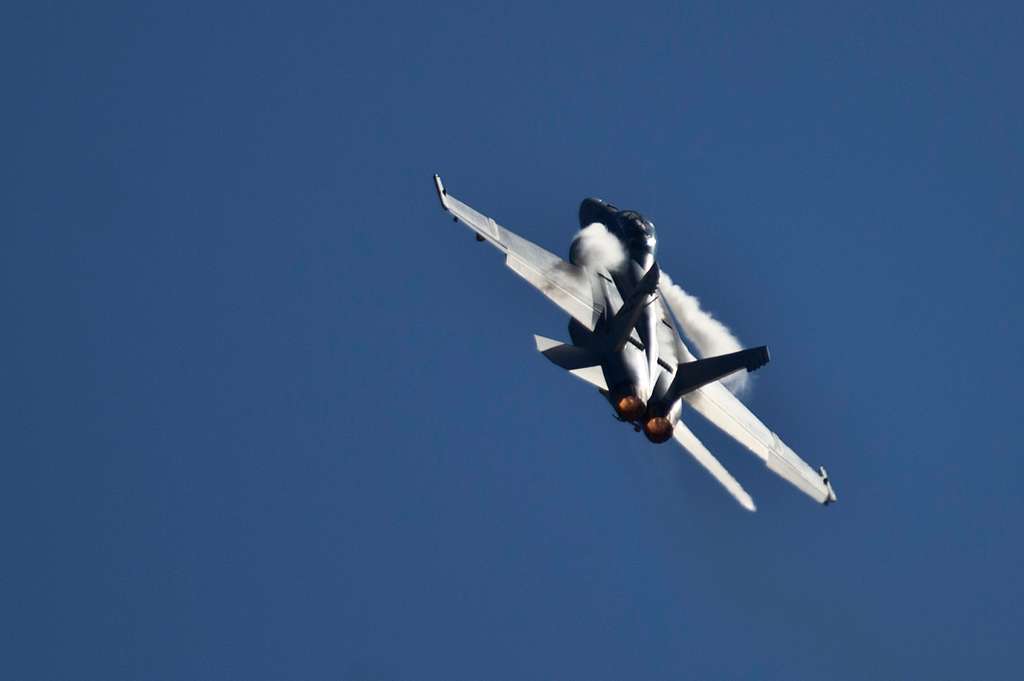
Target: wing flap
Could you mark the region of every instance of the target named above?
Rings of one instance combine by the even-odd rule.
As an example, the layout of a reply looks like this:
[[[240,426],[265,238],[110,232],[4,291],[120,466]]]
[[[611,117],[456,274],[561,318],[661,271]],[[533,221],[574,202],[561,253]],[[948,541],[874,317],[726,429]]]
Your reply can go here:
[[[597,320],[600,316],[600,308],[594,304],[589,280],[585,271],[522,239],[515,237],[520,241],[519,248],[508,248],[506,259],[506,266],[533,286],[563,310],[591,331],[595,329]],[[522,248],[528,244],[531,248]]]
[[[698,412],[716,426],[735,439],[764,461],[769,469],[820,503],[824,503],[833,496],[828,486],[821,477],[774,433],[768,428],[719,382],[713,382],[683,397]]]

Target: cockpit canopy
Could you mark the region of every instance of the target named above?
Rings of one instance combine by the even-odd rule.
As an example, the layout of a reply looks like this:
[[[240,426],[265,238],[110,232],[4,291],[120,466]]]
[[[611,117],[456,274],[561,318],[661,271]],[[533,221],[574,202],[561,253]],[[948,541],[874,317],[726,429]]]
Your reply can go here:
[[[617,216],[621,232],[624,238],[628,239],[645,237],[652,238],[656,238],[656,231],[653,222],[643,217],[640,213],[630,210],[624,210],[619,212]]]
[[[617,207],[598,198],[587,198],[582,201],[579,211],[579,219],[580,227],[584,228],[594,223],[600,223],[604,224],[611,229],[615,228],[616,215],[618,211]]]

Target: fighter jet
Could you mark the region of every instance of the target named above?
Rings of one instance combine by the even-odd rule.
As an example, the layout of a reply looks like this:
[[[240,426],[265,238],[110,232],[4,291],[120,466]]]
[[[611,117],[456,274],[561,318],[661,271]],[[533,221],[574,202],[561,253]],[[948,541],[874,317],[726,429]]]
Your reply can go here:
[[[615,417],[657,444],[673,438],[707,470],[746,510],[757,510],[750,496],[681,419],[684,402],[763,460],[769,469],[823,505],[837,500],[824,466],[815,471],[721,384],[721,379],[739,371],[754,371],[770,361],[767,346],[697,360],[684,343],[659,289],[660,269],[655,258],[657,234],[653,223],[635,211],[624,210],[594,197],[585,199],[578,210],[581,229],[598,222],[620,242],[626,258],[612,269],[588,261],[580,251],[578,240],[573,242],[568,262],[509,230],[447,193],[439,176],[433,176],[442,207],[474,232],[478,241],[486,241],[505,254],[506,265],[569,315],[570,344],[535,335],[536,349],[552,363],[593,386],[610,403]]]

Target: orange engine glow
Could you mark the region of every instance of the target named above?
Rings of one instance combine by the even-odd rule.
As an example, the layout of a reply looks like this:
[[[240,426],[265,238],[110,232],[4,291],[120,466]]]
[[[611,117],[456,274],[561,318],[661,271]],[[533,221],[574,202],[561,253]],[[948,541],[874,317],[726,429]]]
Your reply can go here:
[[[630,422],[635,421],[640,418],[645,410],[643,402],[636,395],[626,395],[617,399],[615,405],[616,411],[621,418]]]
[[[655,417],[647,420],[643,427],[644,433],[651,442],[656,443],[663,443],[672,437],[673,431],[673,427],[669,419],[662,417]]]

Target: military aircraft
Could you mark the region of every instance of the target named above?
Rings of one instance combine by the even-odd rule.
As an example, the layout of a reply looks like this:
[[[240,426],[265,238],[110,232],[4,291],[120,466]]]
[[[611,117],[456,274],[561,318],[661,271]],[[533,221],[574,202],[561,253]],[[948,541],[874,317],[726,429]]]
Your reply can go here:
[[[815,471],[739,401],[719,380],[738,371],[753,371],[770,361],[766,346],[698,360],[685,345],[659,290],[660,270],[655,258],[657,239],[654,224],[635,211],[621,210],[599,199],[585,198],[578,211],[581,229],[600,222],[621,244],[626,258],[612,269],[587,262],[574,240],[568,262],[509,230],[447,193],[439,176],[433,176],[442,208],[475,232],[477,241],[486,241],[505,254],[505,264],[569,315],[570,344],[535,335],[536,349],[556,365],[596,388],[612,406],[616,417],[658,444],[674,438],[747,510],[756,511],[752,498],[680,419],[684,402],[762,459],[770,469],[816,501],[826,505],[837,500],[824,466]]]

